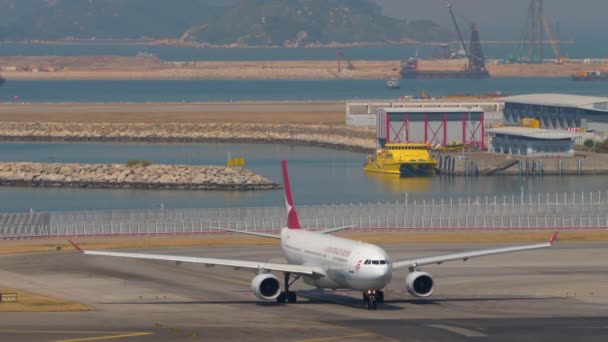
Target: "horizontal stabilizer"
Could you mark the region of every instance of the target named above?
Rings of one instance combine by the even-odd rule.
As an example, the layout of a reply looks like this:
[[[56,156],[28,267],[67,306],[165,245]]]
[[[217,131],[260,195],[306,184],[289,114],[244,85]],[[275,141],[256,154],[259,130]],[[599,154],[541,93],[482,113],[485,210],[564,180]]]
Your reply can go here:
[[[241,230],[224,228],[216,227],[210,227],[210,229],[226,231],[231,232],[238,233],[255,236],[270,238],[277,239],[281,239],[280,235],[276,234],[268,233],[256,232]]]
[[[348,225],[350,226],[345,226],[329,228],[318,231],[318,233],[325,234],[327,234],[344,230],[357,227],[355,226],[357,225]]]

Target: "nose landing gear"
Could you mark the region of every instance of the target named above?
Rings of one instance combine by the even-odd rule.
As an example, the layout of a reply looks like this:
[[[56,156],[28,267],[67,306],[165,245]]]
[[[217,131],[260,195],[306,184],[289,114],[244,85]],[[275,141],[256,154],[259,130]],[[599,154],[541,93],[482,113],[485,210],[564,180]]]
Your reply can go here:
[[[376,310],[377,308],[377,303],[384,303],[384,295],[383,291],[374,289],[369,289],[363,292],[363,299],[364,307],[368,310]]]

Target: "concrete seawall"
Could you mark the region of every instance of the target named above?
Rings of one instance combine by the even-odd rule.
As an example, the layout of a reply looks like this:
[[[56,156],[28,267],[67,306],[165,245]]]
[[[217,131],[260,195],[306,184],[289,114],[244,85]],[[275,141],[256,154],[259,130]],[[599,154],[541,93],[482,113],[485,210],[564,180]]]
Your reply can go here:
[[[520,176],[561,175],[593,175],[608,174],[608,155],[603,154],[579,153],[572,157],[564,157],[544,158],[529,156],[512,156],[494,153],[478,152],[465,153],[466,160],[460,160],[460,153],[440,154],[434,155],[443,174],[451,174],[457,176],[475,175],[484,176]],[[454,160],[453,167],[446,168],[446,157],[450,157]],[[440,157],[443,162],[438,162]],[[448,165],[452,162],[447,161]]]
[[[0,122],[0,140],[7,141],[79,141],[102,142],[200,142],[285,143],[325,147],[337,149],[364,152],[370,152],[375,148],[374,131],[370,129],[340,126],[290,124],[252,124],[230,123],[191,124],[177,123],[161,124],[139,123],[45,123],[23,122]]]
[[[154,165],[144,166],[140,164],[133,166],[114,164],[64,164],[54,163],[50,164],[21,162],[2,162],[0,166],[0,185],[9,186],[54,187],[105,188],[158,189],[193,190],[261,190],[282,188],[279,184],[273,182],[246,169],[232,168],[216,166],[164,165]]]

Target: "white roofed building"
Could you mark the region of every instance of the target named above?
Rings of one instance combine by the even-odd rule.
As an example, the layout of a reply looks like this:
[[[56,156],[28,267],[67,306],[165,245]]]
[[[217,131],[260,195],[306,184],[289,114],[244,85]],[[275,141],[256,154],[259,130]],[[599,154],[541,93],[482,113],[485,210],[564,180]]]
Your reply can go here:
[[[581,134],[572,132],[520,127],[500,127],[486,130],[491,140],[488,151],[496,153],[540,157],[568,157],[574,155],[574,140]]]
[[[585,129],[592,129],[598,132],[608,132],[608,97],[600,97],[565,94],[530,94],[501,98],[505,102],[504,113],[505,124],[520,125],[523,118],[533,118],[540,121],[540,128],[555,130],[568,130],[581,131]]]

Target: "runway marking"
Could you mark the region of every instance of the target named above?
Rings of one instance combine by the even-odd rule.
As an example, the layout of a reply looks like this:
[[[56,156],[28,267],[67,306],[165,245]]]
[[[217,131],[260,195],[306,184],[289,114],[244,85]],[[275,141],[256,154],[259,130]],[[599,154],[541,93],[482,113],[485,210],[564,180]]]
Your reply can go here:
[[[330,341],[335,340],[346,339],[356,337],[360,337],[376,335],[373,333],[359,333],[361,334],[346,335],[342,336],[338,336],[322,338],[299,340],[293,341],[296,342],[313,342]]]
[[[122,334],[129,333],[131,332],[119,331],[73,331],[51,330],[0,330],[0,333],[23,333],[46,334],[50,333],[65,334]]]
[[[280,328],[290,328],[295,329],[302,328],[300,329],[315,328],[334,328],[336,327],[324,324],[280,324]],[[189,327],[210,328],[216,328],[235,327],[235,324],[180,324],[179,326]],[[238,327],[253,328],[266,329],[270,328],[274,329],[278,326],[275,324],[262,323],[260,324],[238,324]],[[345,327],[339,327],[340,329],[345,330],[352,330],[351,328]]]
[[[152,335],[152,333],[148,332],[136,332],[134,333],[123,334],[117,335],[112,335],[95,337],[87,338],[81,338],[65,340],[58,340],[55,342],[72,342],[91,341],[98,340],[119,339],[124,338],[141,336]]]
[[[436,324],[431,324],[433,325],[426,325],[429,327],[445,330],[453,333],[467,337],[487,337],[488,335],[481,333],[477,331],[460,327]]]

